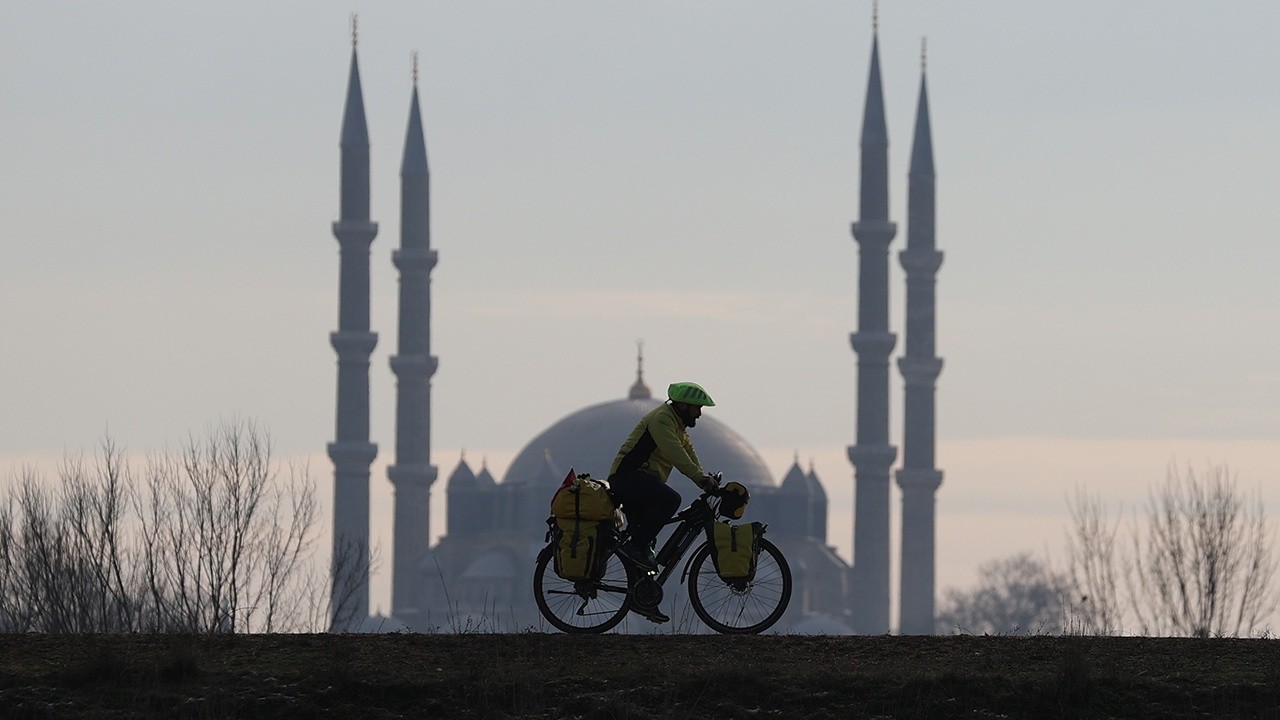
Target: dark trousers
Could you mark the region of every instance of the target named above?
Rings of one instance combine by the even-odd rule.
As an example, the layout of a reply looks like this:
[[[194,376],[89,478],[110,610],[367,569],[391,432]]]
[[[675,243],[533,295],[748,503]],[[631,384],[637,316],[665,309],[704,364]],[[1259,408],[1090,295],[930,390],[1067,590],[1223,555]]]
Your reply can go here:
[[[676,513],[682,502],[681,495],[659,478],[641,470],[622,472],[609,478],[609,483],[627,518],[632,540],[639,547],[652,545],[661,529]]]

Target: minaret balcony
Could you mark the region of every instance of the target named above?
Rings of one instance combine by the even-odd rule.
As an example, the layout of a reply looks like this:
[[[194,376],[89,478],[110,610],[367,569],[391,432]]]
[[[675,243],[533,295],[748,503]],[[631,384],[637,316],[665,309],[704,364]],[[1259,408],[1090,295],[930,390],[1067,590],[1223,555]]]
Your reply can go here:
[[[890,445],[853,445],[847,447],[847,455],[849,460],[857,469],[873,472],[882,472],[886,474],[886,480],[889,468],[894,462],[897,456],[897,447]]]
[[[411,247],[394,250],[392,254],[393,265],[403,273],[420,272],[429,272],[438,264],[438,252],[427,247]]]
[[[904,492],[921,491],[932,493],[940,487],[943,479],[943,472],[936,469],[914,468],[902,468],[896,471],[897,482]]]
[[[337,353],[341,362],[367,362],[377,343],[377,333],[368,331],[348,330],[341,330],[330,333],[331,345]]]
[[[333,233],[345,250],[348,245],[354,245],[356,250],[362,245],[367,248],[372,242],[378,233],[378,226],[377,222],[354,220],[340,220],[332,223]]]
[[[888,246],[896,234],[897,227],[895,223],[888,221],[860,221],[852,223],[851,228],[853,236],[864,250],[874,250],[887,251]]]
[[[389,360],[390,367],[398,378],[409,377],[432,377],[438,369],[438,358],[434,356],[415,354],[417,355],[400,355],[392,356]]]
[[[367,472],[369,467],[377,455],[377,444],[361,441],[336,441],[328,444],[327,449],[330,458],[339,472]]]
[[[899,260],[902,267],[908,276],[925,275],[936,275],[942,263],[944,255],[942,251],[934,250],[908,249],[899,253]]]
[[[886,359],[892,351],[896,344],[896,335],[890,332],[880,331],[859,331],[850,334],[850,342],[853,349],[860,357],[865,357],[870,360],[879,359]]]
[[[402,488],[429,488],[438,477],[438,468],[434,465],[418,463],[398,463],[387,468],[388,479],[398,490]]]
[[[898,358],[898,366],[906,386],[913,387],[933,387],[943,367],[943,360],[939,358],[923,358],[907,356]]]

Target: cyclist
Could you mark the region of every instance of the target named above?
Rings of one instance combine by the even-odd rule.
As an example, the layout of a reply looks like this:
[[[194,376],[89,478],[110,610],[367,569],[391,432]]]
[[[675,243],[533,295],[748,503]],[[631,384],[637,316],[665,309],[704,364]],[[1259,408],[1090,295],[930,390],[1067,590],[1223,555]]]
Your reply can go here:
[[[620,547],[621,552],[640,566],[653,570],[657,567],[653,545],[660,530],[675,514],[681,505],[681,496],[666,483],[673,467],[689,478],[703,491],[716,487],[716,477],[703,471],[686,428],[695,426],[703,408],[716,405],[708,393],[695,382],[675,382],[668,387],[668,401],[646,414],[637,424],[623,443],[610,469],[609,483],[628,520],[631,539]]]

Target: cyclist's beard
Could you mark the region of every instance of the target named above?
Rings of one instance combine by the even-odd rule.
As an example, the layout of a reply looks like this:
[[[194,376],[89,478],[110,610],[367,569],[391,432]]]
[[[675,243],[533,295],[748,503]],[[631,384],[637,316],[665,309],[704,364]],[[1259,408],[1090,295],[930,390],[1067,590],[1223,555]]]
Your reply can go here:
[[[691,412],[687,411],[679,413],[686,427],[691,428],[695,426],[698,418],[693,416]]]

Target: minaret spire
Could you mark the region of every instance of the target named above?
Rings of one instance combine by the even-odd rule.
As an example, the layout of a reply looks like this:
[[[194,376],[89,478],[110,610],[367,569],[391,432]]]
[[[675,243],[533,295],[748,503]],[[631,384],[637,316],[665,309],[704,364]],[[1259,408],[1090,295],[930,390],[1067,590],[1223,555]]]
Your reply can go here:
[[[330,629],[340,631],[357,627],[369,614],[369,469],[378,449],[369,439],[369,358],[377,342],[377,334],[370,331],[370,289],[369,248],[377,233],[377,224],[370,221],[369,145],[356,50],[356,23],[352,18],[353,45],[347,94],[341,134],[340,218],[332,226],[340,247],[339,328],[329,336],[338,359],[336,439],[326,447],[334,466],[334,508]]]
[[[858,330],[849,337],[857,359],[857,443],[848,448],[848,456],[855,469],[853,594],[850,600],[854,630],[866,634],[883,634],[889,631],[889,502],[890,468],[896,457],[896,448],[889,444],[888,427],[889,385],[889,358],[897,339],[888,329],[888,248],[896,233],[896,225],[888,219],[888,145],[878,48],[878,4],[873,14],[873,40],[861,138],[859,220],[852,225],[852,233],[859,246],[858,307]]]
[[[906,311],[905,354],[897,361],[904,383],[903,467],[897,471],[897,482],[902,491],[900,622],[900,634],[930,634],[934,633],[935,559],[935,496],[944,474],[935,467],[935,385],[944,363],[936,354],[936,276],[944,257],[935,245],[935,176],[923,46],[922,42],[922,70],[909,174],[907,248],[898,255],[906,276]]]
[[[430,275],[438,260],[438,253],[430,247],[430,179],[418,90],[417,53],[413,54],[413,87],[401,169],[401,223],[400,246],[391,256],[400,276],[398,346],[389,364],[397,380],[395,464],[388,468],[388,476],[394,488],[394,537],[392,583],[392,615],[414,629],[426,623],[420,605],[426,596],[426,577],[417,569],[423,555],[430,546],[430,489],[439,473],[431,463],[431,380],[439,364],[430,351]]]

